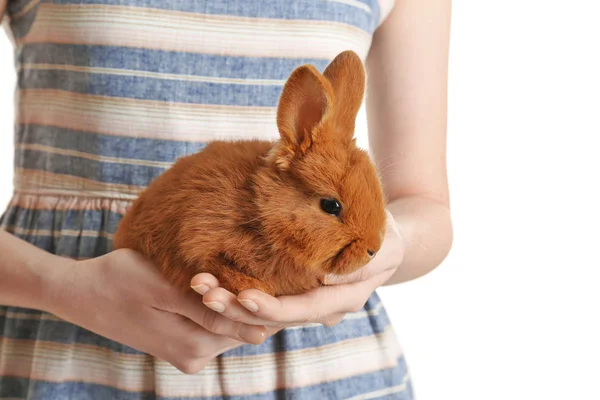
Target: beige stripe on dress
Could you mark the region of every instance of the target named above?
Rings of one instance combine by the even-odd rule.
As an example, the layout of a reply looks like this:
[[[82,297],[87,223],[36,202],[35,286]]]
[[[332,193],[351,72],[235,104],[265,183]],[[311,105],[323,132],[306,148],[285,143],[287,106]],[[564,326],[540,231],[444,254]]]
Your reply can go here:
[[[395,367],[401,351],[397,346],[393,330],[389,326],[386,331],[378,335],[346,340],[325,346],[286,352],[229,357],[227,363],[221,364],[216,360],[212,362],[199,374],[193,376],[182,374],[169,364],[141,355],[114,353],[107,349],[79,344],[67,344],[7,339],[3,339],[3,356],[11,360],[10,365],[0,365],[0,375],[23,377],[51,382],[82,382],[105,385],[128,391],[138,392],[155,389],[158,394],[172,397],[213,396],[222,395],[221,389],[229,395],[246,395],[272,391],[282,387],[291,388],[309,386]],[[217,374],[221,377],[217,386],[214,379]],[[35,353],[36,363],[32,365],[32,358]]]
[[[22,124],[36,124],[116,136],[195,142],[205,142],[221,138],[236,139],[277,139],[276,107],[255,107],[177,103],[90,95],[51,89],[27,89],[18,92],[19,109],[18,122]]]

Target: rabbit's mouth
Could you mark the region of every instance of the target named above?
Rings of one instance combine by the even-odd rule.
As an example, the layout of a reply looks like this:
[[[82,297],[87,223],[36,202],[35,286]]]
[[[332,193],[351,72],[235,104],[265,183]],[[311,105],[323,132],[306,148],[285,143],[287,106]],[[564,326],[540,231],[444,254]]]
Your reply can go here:
[[[357,257],[356,246],[356,240],[353,240],[340,249],[330,260],[328,273],[343,275],[351,273],[364,265],[364,257]]]
[[[344,255],[345,252],[353,245],[354,241],[351,241],[351,242],[347,244],[339,250],[337,254],[334,256],[333,260],[333,264],[337,264],[337,261],[339,261],[343,259]]]

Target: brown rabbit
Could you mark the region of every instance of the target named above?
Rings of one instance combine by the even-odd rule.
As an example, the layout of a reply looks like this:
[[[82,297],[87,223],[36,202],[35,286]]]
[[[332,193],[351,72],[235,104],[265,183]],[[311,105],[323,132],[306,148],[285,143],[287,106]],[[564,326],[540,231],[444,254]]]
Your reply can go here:
[[[321,285],[326,273],[348,274],[365,265],[381,247],[386,225],[385,205],[383,191],[375,169],[367,153],[357,147],[353,138],[356,119],[365,91],[365,72],[361,61],[355,53],[347,51],[338,55],[321,75],[312,65],[301,66],[293,72],[284,86],[278,105],[277,121],[281,139],[275,142],[261,141],[212,142],[199,153],[181,158],[150,185],[133,204],[120,223],[114,239],[114,248],[130,248],[140,252],[158,265],[163,273],[178,286],[189,289],[190,280],[198,272],[213,273],[223,287],[236,294],[245,289],[255,288],[276,296],[302,293]]]

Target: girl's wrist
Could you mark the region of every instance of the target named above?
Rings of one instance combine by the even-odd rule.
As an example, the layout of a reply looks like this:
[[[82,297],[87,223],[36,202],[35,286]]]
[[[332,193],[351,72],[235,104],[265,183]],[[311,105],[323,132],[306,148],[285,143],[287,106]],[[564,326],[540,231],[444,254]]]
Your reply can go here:
[[[394,226],[398,232],[398,237],[403,244],[398,247],[402,249],[402,257],[395,256],[398,266],[396,272],[385,285],[391,285],[404,282],[418,278],[432,271],[443,261],[450,249],[452,242],[452,226],[449,209],[447,205],[424,196],[410,196],[400,198],[388,204],[388,209],[395,221]]]
[[[69,278],[71,277],[72,267],[76,261],[68,258],[52,255],[44,260],[40,260],[36,267],[36,274],[38,274],[39,289],[37,295],[34,299],[39,306],[37,308],[44,311],[56,314],[60,304],[64,303],[63,299],[67,297],[72,293],[74,288]],[[71,301],[78,301],[71,297]]]
[[[29,308],[54,313],[60,301],[70,289],[67,280],[68,275],[67,273],[68,267],[76,261],[48,253],[43,253],[31,258],[24,266],[24,272],[17,286],[15,295],[16,299],[15,304],[20,307]]]
[[[69,261],[42,250],[11,234],[0,229],[0,284],[0,305],[36,309],[46,311],[50,305],[52,300],[50,293],[58,293],[64,264],[68,263]]]

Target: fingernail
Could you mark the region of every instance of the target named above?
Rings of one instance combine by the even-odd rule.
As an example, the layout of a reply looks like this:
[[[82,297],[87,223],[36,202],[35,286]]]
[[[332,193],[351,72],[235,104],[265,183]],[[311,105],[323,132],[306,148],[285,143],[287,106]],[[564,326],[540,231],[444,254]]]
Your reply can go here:
[[[215,302],[210,302],[204,303],[206,306],[215,311],[221,313],[225,310],[225,306],[220,302]]]
[[[251,326],[242,329],[240,333],[241,338],[248,343],[255,344],[262,344],[264,341],[266,336],[264,328],[265,327]]]
[[[238,299],[239,302],[247,309],[252,312],[255,312],[259,310],[258,306],[253,300],[247,299]]]
[[[192,289],[197,292],[203,295],[208,292],[210,288],[207,285],[201,284],[195,286],[191,286]]]

